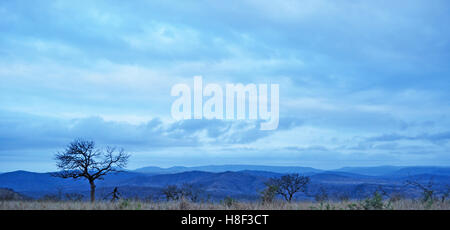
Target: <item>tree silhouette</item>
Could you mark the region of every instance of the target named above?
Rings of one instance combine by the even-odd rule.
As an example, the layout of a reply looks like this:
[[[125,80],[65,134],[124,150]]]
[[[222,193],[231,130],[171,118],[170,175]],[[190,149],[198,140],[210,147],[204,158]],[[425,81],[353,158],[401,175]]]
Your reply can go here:
[[[417,188],[418,189],[422,190],[422,197],[423,195],[422,201],[425,202],[433,202],[433,201],[435,198],[436,191],[435,190],[433,187],[434,187],[433,178],[430,178],[430,179],[427,184],[423,184],[417,181],[417,180],[412,179],[405,181],[406,185],[410,185]]]
[[[95,148],[95,142],[90,140],[76,139],[69,144],[63,152],[57,153],[55,157],[57,168],[62,171],[53,174],[53,176],[64,178],[71,178],[76,179],[85,177],[89,181],[91,202],[95,202],[95,180],[99,179],[101,180],[107,174],[115,172],[122,172],[128,161],[129,155],[125,153],[123,149],[117,149],[113,147],[107,147],[104,150]]]
[[[291,174],[285,175],[280,178],[271,178],[266,184],[267,188],[272,188],[275,193],[282,196],[286,201],[291,202],[293,198],[294,195],[298,192],[306,192],[307,185],[309,184],[310,180],[310,178],[306,176],[299,176],[301,175],[294,173],[296,174]]]
[[[162,192],[166,198],[167,201],[174,200],[179,200],[181,197],[181,193],[179,189],[176,185],[167,185],[162,191]]]

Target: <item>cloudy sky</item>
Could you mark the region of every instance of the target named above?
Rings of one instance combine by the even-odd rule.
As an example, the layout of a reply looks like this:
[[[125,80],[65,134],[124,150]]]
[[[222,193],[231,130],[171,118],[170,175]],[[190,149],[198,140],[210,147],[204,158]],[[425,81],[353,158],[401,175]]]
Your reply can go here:
[[[232,1],[46,1],[6,0],[0,3],[0,172],[19,170],[48,171],[55,170],[53,155],[76,137],[95,139],[98,146],[114,145],[122,147],[133,155],[128,167],[221,164],[252,164],[308,166],[326,169],[348,166],[398,165],[450,165],[450,28],[450,4],[447,0],[349,1],[318,0],[284,1],[248,0]],[[204,83],[276,83],[280,85],[280,124],[277,130],[260,131],[258,121],[193,120],[174,121],[170,115],[171,104],[176,98],[170,96],[171,87],[178,83],[192,84],[194,75],[202,75]]]

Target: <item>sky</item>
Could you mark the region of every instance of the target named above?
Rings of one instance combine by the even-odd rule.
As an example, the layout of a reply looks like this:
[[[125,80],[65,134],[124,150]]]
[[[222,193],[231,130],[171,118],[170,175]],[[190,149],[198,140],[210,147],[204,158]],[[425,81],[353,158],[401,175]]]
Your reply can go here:
[[[245,0],[235,1],[131,1],[3,0],[0,6],[0,172],[17,170],[46,171],[56,170],[54,155],[75,138],[93,139],[99,148],[109,145],[123,147],[131,156],[128,168],[132,169],[147,166],[171,167],[176,165],[191,166],[221,164],[249,164],[291,166],[305,166],[328,169],[350,166],[403,165],[429,165],[450,166],[450,28],[450,2],[443,0],[353,1],[314,0],[292,1]],[[193,84],[193,76],[203,76],[203,83],[279,84],[279,125],[277,130],[259,130],[259,120],[174,120],[171,115],[171,105],[175,99],[170,93],[172,86],[180,83]]]

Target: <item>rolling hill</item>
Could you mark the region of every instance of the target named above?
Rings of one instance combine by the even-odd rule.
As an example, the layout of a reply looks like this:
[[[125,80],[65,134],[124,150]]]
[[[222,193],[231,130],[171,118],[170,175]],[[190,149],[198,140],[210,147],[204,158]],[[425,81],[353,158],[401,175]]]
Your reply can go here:
[[[134,170],[136,172],[142,173],[159,174],[177,173],[191,171],[219,172],[232,171],[243,171],[247,170],[252,171],[265,171],[269,172],[286,174],[287,173],[312,174],[324,171],[322,170],[309,167],[303,167],[281,166],[275,166],[253,165],[210,165],[206,166],[188,167],[178,166],[167,168],[162,168],[153,166],[145,167]]]
[[[204,197],[208,197],[214,200],[220,200],[226,197],[231,197],[250,200],[258,198],[259,194],[265,187],[264,183],[270,178],[279,177],[285,174],[294,172],[310,176],[311,180],[307,194],[300,194],[298,198],[303,199],[313,199],[315,193],[321,188],[325,188],[331,196],[338,197],[344,194],[352,198],[357,198],[372,193],[381,187],[387,192],[405,191],[405,196],[417,196],[421,194],[411,188],[405,188],[405,181],[410,179],[426,184],[431,178],[437,190],[444,189],[450,184],[450,168],[442,167],[400,167],[386,166],[371,168],[344,168],[332,171],[327,171],[301,167],[277,167],[267,166],[224,165],[220,166],[182,167],[163,169],[155,167],[150,167],[106,176],[103,180],[96,181],[98,197],[106,197],[117,186],[124,197],[141,198],[163,199],[162,189],[169,185],[177,185],[190,184],[201,190]],[[0,188],[7,188],[24,195],[37,199],[47,194],[78,193],[88,197],[89,185],[85,180],[77,180],[57,178],[48,173],[38,173],[23,171],[17,171],[0,174]]]

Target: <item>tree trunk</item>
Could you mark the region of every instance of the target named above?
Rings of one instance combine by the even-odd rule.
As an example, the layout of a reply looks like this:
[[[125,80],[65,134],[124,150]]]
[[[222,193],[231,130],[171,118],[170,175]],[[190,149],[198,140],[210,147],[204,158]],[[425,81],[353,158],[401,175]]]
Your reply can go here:
[[[91,201],[91,202],[95,202],[95,189],[96,187],[94,181],[89,181],[91,189],[90,193]]]

